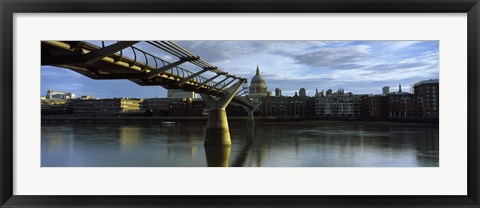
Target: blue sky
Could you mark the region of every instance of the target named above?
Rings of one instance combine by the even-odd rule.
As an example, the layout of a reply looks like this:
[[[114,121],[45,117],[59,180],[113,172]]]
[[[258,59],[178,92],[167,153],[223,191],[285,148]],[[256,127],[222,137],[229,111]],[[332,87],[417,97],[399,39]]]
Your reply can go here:
[[[247,78],[249,82],[255,73],[256,66],[259,65],[261,75],[265,78],[269,91],[273,91],[277,87],[282,89],[282,95],[292,95],[302,87],[306,89],[308,95],[314,95],[315,88],[322,90],[343,88],[347,91],[356,94],[381,94],[382,86],[390,86],[392,91],[398,90],[398,84],[402,83],[402,91],[409,91],[411,85],[422,80],[439,78],[439,41],[434,41],[174,41],[179,45],[199,56],[206,61],[231,74]],[[78,96],[89,95],[101,98],[114,97],[135,97],[139,98],[160,97],[166,97],[166,89],[158,86],[139,86],[129,81],[123,80],[93,80],[70,70],[51,66],[41,66],[41,94],[45,96],[47,89],[72,92]],[[148,45],[140,43],[135,45],[168,61],[177,61],[174,57]],[[181,66],[195,72],[200,68],[187,64]]]

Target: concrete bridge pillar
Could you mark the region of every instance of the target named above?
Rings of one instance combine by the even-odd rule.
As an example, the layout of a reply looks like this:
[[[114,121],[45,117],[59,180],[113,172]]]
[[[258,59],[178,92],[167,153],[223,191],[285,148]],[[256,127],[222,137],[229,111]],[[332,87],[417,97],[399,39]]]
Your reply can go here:
[[[247,113],[247,125],[250,126],[254,126],[255,124],[254,116],[254,112],[255,112],[259,105],[260,104],[255,105],[255,108],[252,109],[247,107],[243,106]]]
[[[227,117],[225,109],[230,102],[236,94],[241,86],[245,80],[240,80],[234,84],[228,89],[224,95],[218,98],[215,98],[208,94],[200,93],[200,95],[204,100],[209,111],[209,116],[208,118],[204,145],[228,146],[231,145],[231,142]]]
[[[209,112],[209,117],[208,117],[206,133],[205,138],[205,145],[231,145],[231,143],[228,122],[227,117],[225,109],[210,109]]]

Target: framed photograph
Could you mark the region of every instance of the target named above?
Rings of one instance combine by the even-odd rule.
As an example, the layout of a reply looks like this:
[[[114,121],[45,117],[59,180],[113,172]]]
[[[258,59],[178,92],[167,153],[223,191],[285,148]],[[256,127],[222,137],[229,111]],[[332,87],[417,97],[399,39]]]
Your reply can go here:
[[[368,206],[415,207],[422,206],[479,207],[478,138],[479,0],[455,1],[300,1],[188,1],[102,1],[80,2],[46,1],[2,1],[1,111],[0,207],[117,207],[361,207]]]

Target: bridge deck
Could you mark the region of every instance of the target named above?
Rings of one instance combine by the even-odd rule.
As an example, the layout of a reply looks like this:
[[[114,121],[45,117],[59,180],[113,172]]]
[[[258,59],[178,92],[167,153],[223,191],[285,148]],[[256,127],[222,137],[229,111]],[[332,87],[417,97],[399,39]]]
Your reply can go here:
[[[168,89],[179,89],[212,95],[218,97],[223,96],[231,86],[238,82],[244,82],[246,79],[229,74],[214,67],[172,42],[148,42],[163,50],[179,57],[179,61],[171,63],[134,46],[136,42],[130,41],[121,42],[107,46],[99,46],[83,41],[42,41],[42,65],[51,65],[69,69],[93,79],[127,79],[139,85],[154,85],[161,86]],[[194,72],[178,66],[186,62],[190,62],[203,68],[200,71]],[[250,108],[254,108],[253,104],[243,97],[235,96],[232,101]],[[202,76],[206,71],[215,74],[209,77]],[[129,54],[123,52],[126,47],[132,50]],[[174,52],[175,47],[179,47],[178,52]],[[221,79],[216,83],[215,79]],[[142,55],[143,60],[139,60]]]

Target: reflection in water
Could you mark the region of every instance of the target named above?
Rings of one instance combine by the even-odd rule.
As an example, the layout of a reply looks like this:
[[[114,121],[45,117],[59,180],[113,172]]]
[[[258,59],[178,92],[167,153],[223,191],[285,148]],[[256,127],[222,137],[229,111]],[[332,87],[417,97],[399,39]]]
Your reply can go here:
[[[139,148],[141,147],[141,143],[142,143],[140,136],[140,129],[139,127],[125,126],[121,126],[120,129],[120,143],[121,151],[134,151]]]
[[[230,149],[232,148],[229,146],[221,146],[205,145],[206,158],[208,167],[228,167],[229,165]]]
[[[47,146],[42,146],[42,151],[46,151],[50,154],[70,154],[74,149],[74,145],[73,141],[72,136],[68,134],[64,134],[64,132],[68,132],[69,130],[70,129],[62,126],[56,126],[54,127],[45,129],[41,129],[43,134],[48,134],[49,136],[48,138],[44,138],[47,140],[46,144],[41,144]]]
[[[127,124],[123,123],[101,124],[70,123],[66,124],[42,124],[42,167],[60,167],[65,166],[88,167],[200,167],[206,166],[225,167],[354,167],[438,167],[439,125],[377,122],[324,122],[258,123],[254,126],[245,125],[245,122],[229,122],[232,143],[232,147],[204,147],[205,122],[178,122],[170,125],[164,125],[157,123],[141,123]]]
[[[255,126],[253,125],[247,125],[247,129],[245,138],[243,142],[244,143],[237,157],[233,162],[232,166],[235,167],[241,167],[246,166],[245,163],[249,154],[250,149],[253,143],[253,141]]]

